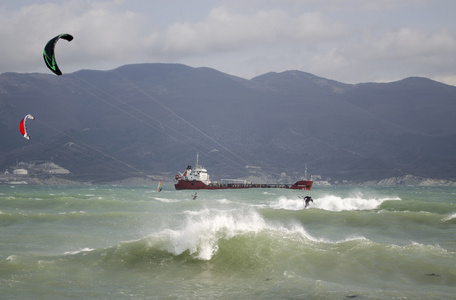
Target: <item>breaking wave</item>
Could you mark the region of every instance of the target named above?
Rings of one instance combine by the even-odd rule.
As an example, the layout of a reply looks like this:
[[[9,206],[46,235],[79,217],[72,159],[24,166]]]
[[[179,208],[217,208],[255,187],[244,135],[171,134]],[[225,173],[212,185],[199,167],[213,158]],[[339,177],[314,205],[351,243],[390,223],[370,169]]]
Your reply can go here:
[[[345,211],[368,210],[377,209],[384,201],[401,200],[399,197],[365,197],[363,194],[359,193],[352,196],[344,197],[333,195],[326,195],[319,197],[313,198],[313,203],[309,203],[309,208],[316,208],[331,211]],[[300,210],[304,209],[305,204],[302,198],[288,198],[282,195],[278,200],[271,203],[268,207],[275,209],[296,210]]]
[[[442,219],[442,222],[455,222],[456,224],[456,213],[454,213]]]
[[[246,207],[244,210],[231,210],[205,209],[198,211],[186,211],[182,222],[177,229],[172,229],[168,228],[152,234],[148,236],[150,243],[161,246],[165,250],[175,255],[179,255],[185,252],[187,252],[196,258],[202,260],[209,260],[218,252],[220,241],[225,241],[233,238],[247,235],[255,237],[266,232],[273,235],[277,234],[307,240],[318,240],[308,234],[304,228],[298,224],[289,225],[275,224],[269,224],[255,209]]]

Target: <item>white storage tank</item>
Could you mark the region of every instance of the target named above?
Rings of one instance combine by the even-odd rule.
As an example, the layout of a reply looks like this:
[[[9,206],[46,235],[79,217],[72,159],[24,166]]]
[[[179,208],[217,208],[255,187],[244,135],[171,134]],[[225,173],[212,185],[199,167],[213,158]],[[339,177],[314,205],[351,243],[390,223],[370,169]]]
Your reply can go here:
[[[14,175],[27,175],[28,173],[28,171],[24,169],[15,169],[13,172]]]

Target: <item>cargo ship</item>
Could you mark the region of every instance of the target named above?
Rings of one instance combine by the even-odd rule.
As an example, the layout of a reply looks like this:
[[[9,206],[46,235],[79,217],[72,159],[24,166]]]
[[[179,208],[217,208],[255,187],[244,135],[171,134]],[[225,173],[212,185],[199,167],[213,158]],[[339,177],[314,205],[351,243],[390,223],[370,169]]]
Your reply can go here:
[[[175,176],[175,180],[177,180],[175,187],[176,190],[200,190],[235,189],[258,188],[279,188],[303,190],[310,190],[314,181],[308,180],[301,180],[297,181],[292,184],[264,184],[248,183],[244,181],[233,181],[211,182],[207,170],[198,164],[198,154],[197,156],[195,167],[189,165],[184,172]]]

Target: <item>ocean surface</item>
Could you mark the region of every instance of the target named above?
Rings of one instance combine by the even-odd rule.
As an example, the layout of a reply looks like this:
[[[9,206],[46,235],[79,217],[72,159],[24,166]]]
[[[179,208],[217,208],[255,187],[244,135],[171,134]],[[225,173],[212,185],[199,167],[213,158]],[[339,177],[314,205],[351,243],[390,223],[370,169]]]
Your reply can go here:
[[[175,191],[171,184],[158,193],[155,187],[123,186],[0,186],[0,299],[353,299],[456,299],[456,189],[440,187],[313,187],[312,192],[278,189],[259,189],[212,191],[198,191],[196,200],[192,200],[193,191]],[[311,195],[315,201],[306,210],[299,196]]]

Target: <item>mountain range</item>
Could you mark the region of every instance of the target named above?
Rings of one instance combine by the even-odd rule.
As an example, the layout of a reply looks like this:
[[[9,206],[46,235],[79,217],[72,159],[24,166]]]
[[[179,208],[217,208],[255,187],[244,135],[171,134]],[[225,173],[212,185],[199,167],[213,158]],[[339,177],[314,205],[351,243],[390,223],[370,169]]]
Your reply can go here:
[[[332,181],[362,182],[407,175],[450,180],[456,179],[456,87],[420,77],[410,77],[396,82],[347,84],[299,71],[272,72],[248,80],[207,68],[195,68],[179,64],[138,64],[124,66],[108,71],[84,70],[60,76],[37,73],[4,73],[0,75],[0,170],[11,170],[19,161],[31,164],[42,161],[50,161],[70,171],[64,178],[95,183],[105,183],[132,177],[154,176],[170,182],[178,172],[195,163],[195,156],[199,153],[199,163],[207,168],[213,179],[264,177],[290,181],[304,176],[305,171]],[[35,120],[26,121],[31,140],[24,139],[18,131],[19,122],[27,114],[35,115]]]

